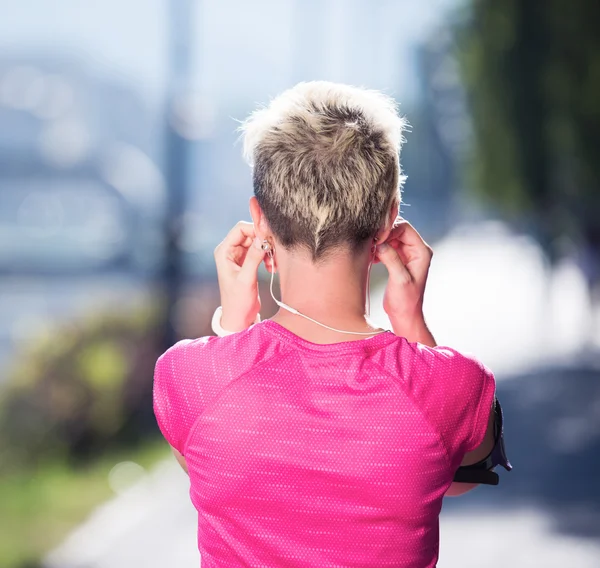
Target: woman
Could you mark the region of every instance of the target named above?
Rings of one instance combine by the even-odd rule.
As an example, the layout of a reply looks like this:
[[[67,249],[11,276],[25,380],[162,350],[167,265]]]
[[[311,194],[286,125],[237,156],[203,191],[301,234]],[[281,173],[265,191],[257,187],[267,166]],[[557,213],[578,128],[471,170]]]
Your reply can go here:
[[[192,502],[198,511],[198,543],[204,568],[247,567],[435,567],[438,557],[438,518],[444,496],[463,494],[476,485],[452,482],[459,467],[474,464],[489,456],[497,440],[494,375],[479,362],[448,347],[437,347],[422,315],[423,297],[432,251],[410,224],[397,219],[402,179],[399,158],[404,123],[393,101],[380,93],[327,82],[299,83],[256,112],[243,125],[246,155],[253,167],[254,195],[249,202],[253,223],[238,223],[215,251],[222,305],[212,321],[219,336],[180,341],[159,358],[155,371],[154,410],[161,430],[190,477]],[[390,273],[383,302],[394,332],[375,327],[368,319],[368,277],[372,262],[382,262]],[[257,271],[262,263],[280,278],[280,309],[272,319],[260,322]]]

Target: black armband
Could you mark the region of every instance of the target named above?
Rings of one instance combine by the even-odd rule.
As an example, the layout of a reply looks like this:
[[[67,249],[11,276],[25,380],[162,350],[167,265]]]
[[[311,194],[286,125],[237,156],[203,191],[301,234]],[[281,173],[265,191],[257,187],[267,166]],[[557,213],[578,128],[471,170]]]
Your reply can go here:
[[[483,484],[492,485],[498,485],[499,481],[499,475],[491,470],[500,464],[508,471],[512,470],[512,466],[507,458],[504,441],[503,432],[503,419],[502,410],[499,401],[495,399],[494,409],[495,415],[494,430],[495,444],[492,450],[488,456],[477,463],[466,466],[462,466],[457,469],[453,480],[454,482]]]

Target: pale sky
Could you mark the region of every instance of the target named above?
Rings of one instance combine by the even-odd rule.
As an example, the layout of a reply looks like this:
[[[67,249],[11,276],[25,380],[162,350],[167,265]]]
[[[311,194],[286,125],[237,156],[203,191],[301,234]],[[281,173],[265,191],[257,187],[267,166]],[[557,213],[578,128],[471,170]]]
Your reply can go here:
[[[443,18],[448,6],[455,6],[460,0],[271,0],[190,0],[197,9],[191,18],[195,28],[192,50],[194,67],[190,81],[213,97],[232,96],[239,92],[258,97],[273,94],[298,80],[298,57],[306,56],[309,62],[301,68],[315,77],[364,84],[389,91],[400,88],[405,97],[414,96],[413,57],[415,45],[433,31]],[[0,0],[0,51],[5,52],[47,52],[50,48],[73,54],[94,70],[128,79],[151,99],[160,96],[165,87],[168,4],[166,0]],[[298,6],[308,9],[299,18]]]

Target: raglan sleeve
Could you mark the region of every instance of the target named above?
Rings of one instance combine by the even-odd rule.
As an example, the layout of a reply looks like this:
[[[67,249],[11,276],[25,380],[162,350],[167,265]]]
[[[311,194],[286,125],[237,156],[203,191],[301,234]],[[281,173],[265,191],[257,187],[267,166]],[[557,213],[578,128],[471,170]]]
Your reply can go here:
[[[418,346],[418,364],[413,365],[413,385],[431,421],[438,430],[452,461],[459,463],[465,454],[474,450],[483,442],[496,394],[496,384],[493,372],[473,356],[461,353],[449,347],[437,347],[433,348]]]

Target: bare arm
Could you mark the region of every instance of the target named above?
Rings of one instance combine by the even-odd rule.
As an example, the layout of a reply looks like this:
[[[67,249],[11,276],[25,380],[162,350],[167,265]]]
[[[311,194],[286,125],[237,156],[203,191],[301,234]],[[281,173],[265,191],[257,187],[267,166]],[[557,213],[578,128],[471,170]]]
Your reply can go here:
[[[399,336],[404,337],[410,342],[417,342],[430,347],[436,347],[437,345],[433,336],[428,328],[422,313],[415,317],[410,319],[410,321],[404,320],[398,321],[396,318],[392,317],[390,319],[394,333]]]
[[[189,474],[186,461],[184,456],[178,451],[174,448],[171,447],[172,451],[183,470],[189,475]]]
[[[426,324],[423,314],[423,300],[429,269],[433,254],[433,250],[407,221],[397,220],[384,241],[377,246],[377,261],[381,262],[387,269],[389,276],[384,295],[383,307],[389,318],[395,335],[404,337],[411,342],[417,342],[434,348],[437,344]]]

